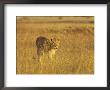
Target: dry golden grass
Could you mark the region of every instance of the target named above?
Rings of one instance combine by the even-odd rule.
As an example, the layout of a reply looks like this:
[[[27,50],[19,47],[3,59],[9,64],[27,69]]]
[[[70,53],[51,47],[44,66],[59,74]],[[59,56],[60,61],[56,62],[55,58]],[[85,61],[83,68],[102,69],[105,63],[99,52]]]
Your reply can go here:
[[[16,73],[19,74],[93,74],[94,72],[94,17],[51,17],[17,17],[17,43],[17,50],[16,69]],[[61,43],[59,48],[57,52],[56,53],[56,58],[53,60],[49,60],[49,58],[45,55],[40,63],[37,62],[37,50],[35,42],[36,42],[36,38],[39,36],[44,36],[48,38],[54,37],[58,37],[60,39]],[[44,19],[44,23],[43,21]]]

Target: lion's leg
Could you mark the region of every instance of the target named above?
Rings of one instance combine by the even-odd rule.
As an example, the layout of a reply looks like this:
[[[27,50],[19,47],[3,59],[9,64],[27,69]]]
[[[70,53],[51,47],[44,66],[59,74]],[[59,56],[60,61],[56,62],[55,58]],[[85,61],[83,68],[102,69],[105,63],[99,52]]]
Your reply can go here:
[[[49,53],[49,57],[52,61],[53,58],[53,56],[50,50]]]
[[[49,50],[49,57],[52,61],[54,59],[55,55],[55,50],[51,50],[50,52]]]
[[[43,51],[41,49],[37,49],[37,52],[38,60],[40,63],[43,55]]]

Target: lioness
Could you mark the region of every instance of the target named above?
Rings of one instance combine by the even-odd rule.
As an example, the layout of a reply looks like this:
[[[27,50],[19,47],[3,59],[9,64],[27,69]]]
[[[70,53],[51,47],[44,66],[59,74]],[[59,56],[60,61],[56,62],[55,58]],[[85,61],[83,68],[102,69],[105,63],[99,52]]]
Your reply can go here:
[[[38,37],[36,41],[37,51],[38,61],[41,61],[42,56],[46,53],[48,53],[49,58],[52,60],[55,55],[56,52],[59,46],[60,42],[60,40],[56,38],[49,39],[45,37],[39,36],[41,37]]]

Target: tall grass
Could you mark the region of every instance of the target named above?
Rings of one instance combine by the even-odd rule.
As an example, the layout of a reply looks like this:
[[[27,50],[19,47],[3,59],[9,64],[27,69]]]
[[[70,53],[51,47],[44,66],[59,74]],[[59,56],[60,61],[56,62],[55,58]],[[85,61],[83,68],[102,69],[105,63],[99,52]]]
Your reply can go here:
[[[28,19],[26,22],[21,21],[17,22],[17,50],[16,69],[16,73],[19,74],[93,74],[94,72],[94,23],[86,22],[79,22],[79,24],[77,19],[77,23],[73,22],[51,22],[52,23],[44,22],[29,22],[29,20]],[[58,37],[60,39],[61,43],[59,48],[57,52],[56,51],[56,56],[54,60],[49,60],[48,56],[46,55],[45,55],[40,63],[37,62],[37,54],[36,50],[37,50],[35,42],[36,42],[36,38],[40,36],[44,36],[48,38],[54,37]],[[84,17],[80,17],[79,21],[83,20]],[[90,19],[86,19],[86,20],[90,20],[91,18]],[[93,16],[92,19],[93,21]]]

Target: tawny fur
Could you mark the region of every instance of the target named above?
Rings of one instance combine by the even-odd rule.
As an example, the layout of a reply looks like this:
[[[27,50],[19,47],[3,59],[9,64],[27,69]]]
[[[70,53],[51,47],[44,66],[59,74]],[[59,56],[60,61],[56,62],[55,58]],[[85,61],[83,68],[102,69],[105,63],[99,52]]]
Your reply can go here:
[[[45,37],[39,36],[41,37],[38,37],[36,41],[37,51],[38,61],[42,61],[41,60],[45,53],[48,53],[49,58],[52,60],[55,56],[57,50],[60,44],[60,40],[56,38],[49,39]]]

